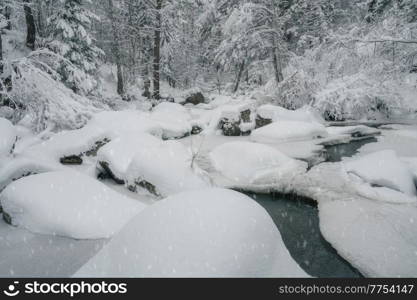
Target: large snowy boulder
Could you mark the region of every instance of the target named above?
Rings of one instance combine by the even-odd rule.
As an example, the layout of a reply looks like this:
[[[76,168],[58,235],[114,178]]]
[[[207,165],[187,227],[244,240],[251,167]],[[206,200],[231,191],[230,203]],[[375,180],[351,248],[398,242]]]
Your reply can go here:
[[[273,122],[284,121],[293,121],[324,124],[325,122],[318,112],[316,112],[312,107],[305,106],[297,110],[288,110],[282,107],[268,104],[267,105],[263,105],[257,108],[257,115],[256,122],[258,128],[268,125]]]
[[[163,102],[156,106],[153,110],[151,115],[151,119],[155,122],[161,127],[162,131],[162,137],[165,139],[173,139],[185,137],[191,133],[192,127],[190,121],[190,116],[186,108],[179,104],[175,103]]]
[[[126,134],[113,140],[101,148],[97,153],[98,167],[99,170],[106,173],[119,184],[124,184],[127,170],[136,153],[145,149],[159,146],[162,142],[161,140],[147,133],[139,133],[137,134]]]
[[[0,201],[3,208],[5,220],[15,226],[22,227],[36,233],[64,236],[79,239],[89,239],[108,238],[117,232],[136,214],[145,207],[142,204],[119,194],[108,188],[101,183],[89,177],[73,171],[59,171],[30,176],[16,181],[8,186],[0,195]]]
[[[143,187],[152,193],[158,196],[167,196],[189,190],[204,188],[210,186],[203,178],[202,173],[193,161],[193,156],[189,149],[177,141],[166,141],[158,145],[146,147],[138,149],[127,170],[126,177],[129,188],[135,190],[138,186]]]
[[[384,150],[367,155],[351,161],[345,162],[344,165],[346,172],[352,176],[358,177],[363,181],[374,187],[383,187],[412,196],[416,196],[416,187],[413,179],[413,175],[407,167],[397,156],[394,150]]]
[[[392,204],[369,200],[361,198],[357,199],[352,198],[345,201],[319,201],[319,214],[321,231],[326,240],[330,242],[340,255],[346,259],[364,275],[372,277],[417,277],[417,227],[415,223],[417,219],[417,204]]]
[[[306,172],[307,168],[307,163],[295,160],[283,154],[272,147],[260,144],[248,142],[230,142],[217,147],[210,154],[210,159],[215,170],[228,179],[233,187],[238,187],[248,190],[257,189],[278,189],[283,191],[290,185],[294,177]]]
[[[8,155],[12,153],[14,145],[16,141],[17,137],[16,129],[15,128],[11,122],[3,118],[0,118],[0,157]]]
[[[242,277],[304,277],[308,276],[291,257],[282,240],[280,233],[266,211],[249,197],[233,191],[220,189],[206,189],[199,191],[187,192],[170,197],[149,207],[139,214],[93,258],[74,275],[78,277]]]
[[[5,164],[0,167],[0,192],[8,185],[13,182],[23,177],[26,177],[32,175],[59,170],[65,168],[58,163],[56,163],[39,160],[32,158],[18,157],[8,161],[9,162]]]
[[[366,196],[360,194],[351,179],[346,174],[341,163],[324,163],[312,168],[309,172],[295,180],[294,190],[296,194],[312,198],[318,202],[320,225],[321,231],[324,237],[337,251],[343,257],[361,272],[364,276],[379,277],[417,277],[417,262],[416,258],[417,244],[417,227],[415,223],[417,219],[417,207],[416,196],[412,202],[411,197],[399,192],[389,189],[379,189],[372,195],[379,197],[369,197],[369,190],[376,188],[369,186]]]
[[[107,111],[95,114],[87,125],[89,127],[106,132],[107,135],[112,139],[127,133],[148,133],[157,136],[162,136],[162,128],[158,123],[151,119],[150,114],[135,110],[128,110],[124,111]]]
[[[82,164],[84,155],[85,156],[95,155],[98,149],[110,141],[109,136],[107,133],[99,128],[87,126],[77,130],[63,131],[53,135],[48,139],[28,147],[21,153],[23,156],[32,158],[37,160],[41,160],[51,162],[60,162],[66,164]]]
[[[251,139],[256,142],[265,143],[270,143],[291,141],[308,140],[318,138],[326,137],[328,134],[325,127],[318,123],[314,123],[295,121],[278,121],[264,127],[256,129],[252,132]]]

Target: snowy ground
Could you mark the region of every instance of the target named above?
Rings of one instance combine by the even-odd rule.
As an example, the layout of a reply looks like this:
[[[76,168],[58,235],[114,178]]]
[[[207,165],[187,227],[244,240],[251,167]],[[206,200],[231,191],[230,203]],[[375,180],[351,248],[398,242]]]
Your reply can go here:
[[[57,133],[45,132],[35,136],[20,126],[12,126],[0,118],[0,122],[0,173],[0,197],[5,220],[15,226],[0,222],[0,252],[5,253],[0,263],[0,276],[72,276],[92,257],[97,254],[77,275],[162,276],[307,276],[292,259],[267,213],[245,196],[216,188],[230,188],[260,193],[294,192],[318,201],[321,233],[338,253],[366,276],[417,276],[417,243],[414,223],[417,219],[417,200],[415,188],[417,180],[417,125],[387,125],[376,129],[364,126],[331,127],[309,111],[302,110],[286,115],[282,109],[263,107],[262,116],[271,118],[274,123],[253,131],[249,136],[225,137],[218,128],[221,118],[237,119],[247,109],[256,110],[249,99],[234,99],[223,95],[208,104],[184,107],[175,103],[166,103],[156,107],[152,112],[135,110],[99,113],[82,129]],[[324,163],[326,146],[375,137],[377,142],[364,145],[355,156],[338,163]],[[106,265],[107,256],[124,268]],[[218,255],[203,255],[202,251],[211,247]],[[178,263],[186,258],[189,269],[181,269]],[[197,135],[189,135],[195,125],[203,131]],[[152,248],[157,250],[158,257],[143,253]],[[241,128],[254,128],[252,114],[250,122]],[[174,251],[173,260],[164,262],[167,256]],[[245,235],[242,228],[250,229],[254,233]],[[224,253],[217,247],[225,242]],[[260,263],[257,256],[269,257]],[[233,197],[233,210],[228,202]],[[200,199],[194,204],[190,198]]]

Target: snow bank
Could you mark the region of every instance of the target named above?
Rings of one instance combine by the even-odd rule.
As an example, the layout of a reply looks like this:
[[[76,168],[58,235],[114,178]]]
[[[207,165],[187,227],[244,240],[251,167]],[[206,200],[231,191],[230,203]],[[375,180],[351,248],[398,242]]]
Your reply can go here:
[[[170,197],[149,207],[139,214],[92,259],[76,273],[74,277],[242,277],[304,277],[308,276],[294,261],[285,247],[280,234],[272,220],[263,208],[248,197],[234,191],[218,189],[206,189],[201,191],[187,192]]]
[[[184,106],[175,103],[163,102],[154,108],[151,115],[151,119],[161,126],[162,130],[162,137],[165,139],[170,139],[181,138],[191,133],[192,127],[190,121],[190,116],[187,110]]]
[[[252,141],[263,143],[269,143],[290,141],[305,140],[313,139],[322,137],[326,137],[328,134],[325,127],[323,125],[316,123],[311,123],[295,121],[278,121],[264,127],[257,129],[253,131],[251,137]]]
[[[344,163],[344,167],[348,174],[353,174],[359,177],[366,182],[374,186],[386,187],[387,188],[404,193],[410,196],[416,196],[416,188],[413,179],[413,175],[403,162],[402,163],[393,150],[386,150],[364,156],[358,159],[350,161]]]
[[[259,188],[276,189],[285,190],[287,184],[291,184],[292,178],[298,175],[305,173],[307,169],[307,163],[295,160],[283,154],[274,148],[261,144],[246,142],[230,142],[217,147],[210,153],[210,159],[215,170],[220,173],[231,181],[235,187],[241,187],[247,190],[255,187]]]
[[[398,201],[390,197],[395,193],[403,198],[412,198],[402,193],[378,189],[379,197],[372,199],[360,195],[351,180],[343,169],[342,163],[323,163],[313,168],[306,174],[296,178],[294,185],[294,192],[299,195],[305,196],[318,201],[320,228],[324,237],[337,251],[343,257],[361,272],[364,276],[379,277],[417,277],[417,267],[416,252],[417,246],[417,228],[414,223],[417,218],[417,201],[412,202]],[[368,186],[368,191],[375,188]]]
[[[319,123],[324,124],[325,122],[318,112],[316,112],[312,107],[305,106],[297,110],[288,110],[282,107],[268,104],[258,107],[257,111],[257,115],[262,118],[272,120],[273,122],[282,121],[295,121],[313,123]]]
[[[138,149],[126,173],[127,183],[129,187],[144,186],[153,193],[159,196],[167,196],[188,190],[204,188],[209,185],[196,173],[200,172],[196,166],[192,167],[192,153],[183,145],[176,141],[166,141],[153,147],[146,147]]]
[[[49,162],[23,157],[17,157],[10,161],[6,164],[1,166],[0,171],[0,192],[8,185],[14,181],[26,176],[59,170],[63,168],[63,166],[61,166],[57,163]]]
[[[417,241],[417,228],[415,224],[417,217],[417,205],[401,205],[391,204],[362,199],[354,199],[349,201],[325,201],[319,202],[319,214],[321,231],[326,240],[330,242],[338,252],[364,275],[372,277],[417,277],[417,261],[416,257]]]
[[[71,171],[61,171],[41,174],[23,178],[9,185],[0,195],[0,201],[7,218],[15,226],[22,227],[36,233],[56,235],[80,239],[89,239],[108,238],[117,232],[136,214],[145,207],[142,204],[116,193],[99,182],[79,173]]]
[[[327,130],[330,135],[349,135],[353,137],[357,137],[372,136],[380,134],[381,132],[380,130],[363,125],[358,125],[356,126],[341,126],[327,127]]]
[[[149,133],[156,136],[162,136],[162,130],[159,124],[152,120],[149,114],[144,112],[129,110],[124,111],[108,111],[99,113],[94,115],[91,121],[86,125],[89,127],[106,132],[111,137],[117,137],[127,133],[136,132],[134,133],[144,132]]]
[[[22,152],[22,155],[36,159],[42,159],[46,161],[50,161],[59,162],[61,158],[65,157],[86,155],[87,152],[92,151],[96,151],[98,147],[109,141],[109,134],[100,128],[87,126],[77,130],[63,131],[53,135],[47,140],[29,147]]]
[[[138,134],[127,134],[115,139],[104,146],[97,153],[98,166],[99,170],[104,168],[106,172],[111,172],[112,177],[117,181],[124,182],[127,170],[133,158],[138,151],[138,149],[143,149],[155,147],[161,144],[163,142],[152,135],[144,133],[140,133]]]
[[[3,118],[0,118],[0,157],[2,156],[6,156],[12,153],[14,145],[16,141],[17,137],[16,129],[15,128],[11,122]]]

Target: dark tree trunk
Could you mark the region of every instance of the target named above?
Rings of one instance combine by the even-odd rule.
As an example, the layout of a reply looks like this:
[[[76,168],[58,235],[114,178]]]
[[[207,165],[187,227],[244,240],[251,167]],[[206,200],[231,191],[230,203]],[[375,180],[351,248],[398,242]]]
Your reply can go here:
[[[25,16],[27,27],[27,33],[26,46],[32,50],[35,50],[36,34],[36,28],[35,21],[30,4],[31,0],[24,0],[24,8]]]
[[[279,60],[278,56],[275,49],[273,51],[272,49],[273,62],[274,70],[274,74],[276,82],[279,83],[282,81],[283,81],[283,76],[282,72],[281,63]]]
[[[154,48],[153,55],[154,53],[153,74],[153,98],[159,100],[160,98],[160,54],[161,32],[161,16],[162,0],[156,0],[156,9],[157,13],[156,18],[156,28],[154,38]]]
[[[11,20],[11,10],[10,6],[6,6],[5,9],[5,15],[4,13],[6,20],[7,23],[5,29],[10,30],[12,29]]]
[[[244,71],[245,65],[245,61],[241,61],[243,62],[240,64],[238,73],[235,86],[234,89],[234,94],[238,90],[242,75]]]
[[[2,75],[4,71],[3,56],[2,38],[2,35],[0,31],[0,76]]]
[[[112,49],[115,56],[116,63],[117,69],[117,93],[120,95],[124,95],[124,88],[123,71],[120,52],[119,43],[119,36],[118,31],[116,26],[116,22],[114,18],[114,11],[113,0],[108,0],[109,10],[109,18],[111,23],[113,38]]]

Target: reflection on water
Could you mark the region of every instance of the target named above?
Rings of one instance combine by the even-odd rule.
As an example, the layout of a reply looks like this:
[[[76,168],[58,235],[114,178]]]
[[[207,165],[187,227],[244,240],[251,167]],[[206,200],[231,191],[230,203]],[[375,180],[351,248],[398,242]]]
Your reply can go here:
[[[301,199],[291,199],[291,197],[263,194],[246,193],[267,210],[281,233],[284,242],[291,255],[306,272],[312,276],[317,277],[361,277],[360,273],[351,267],[349,263],[339,256],[332,246],[322,237],[319,227],[318,209],[314,203]]]

